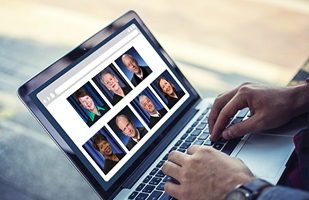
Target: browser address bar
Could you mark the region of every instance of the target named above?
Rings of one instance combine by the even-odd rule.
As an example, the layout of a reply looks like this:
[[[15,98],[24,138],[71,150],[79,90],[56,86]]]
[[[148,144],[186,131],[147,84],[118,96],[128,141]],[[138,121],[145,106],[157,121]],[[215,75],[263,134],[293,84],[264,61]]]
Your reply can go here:
[[[58,95],[65,91],[65,90],[76,82],[80,79],[86,74],[90,71],[94,69],[98,64],[110,56],[121,47],[132,39],[137,35],[138,35],[138,31],[136,30],[132,31],[132,32],[117,43],[111,48],[109,49],[103,54],[96,59],[86,67],[85,67],[76,74],[71,78],[62,84],[62,85],[55,89],[55,93]]]

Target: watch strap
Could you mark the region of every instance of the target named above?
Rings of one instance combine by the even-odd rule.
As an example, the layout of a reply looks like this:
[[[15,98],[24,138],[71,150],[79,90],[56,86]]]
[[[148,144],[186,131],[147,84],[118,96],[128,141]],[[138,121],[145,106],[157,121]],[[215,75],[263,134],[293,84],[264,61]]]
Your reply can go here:
[[[261,179],[256,179],[246,184],[239,187],[249,191],[250,195],[250,199],[252,200],[256,200],[259,195],[261,194],[262,190],[266,188],[266,187],[273,186],[273,185],[266,181]]]

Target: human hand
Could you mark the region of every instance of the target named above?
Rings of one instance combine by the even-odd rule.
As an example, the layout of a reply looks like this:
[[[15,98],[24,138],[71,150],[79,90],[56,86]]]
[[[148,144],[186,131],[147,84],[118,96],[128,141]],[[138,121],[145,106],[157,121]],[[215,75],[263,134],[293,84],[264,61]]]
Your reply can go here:
[[[239,184],[245,184],[255,179],[246,165],[238,158],[232,157],[218,151],[211,147],[194,145],[189,147],[186,154],[176,151],[172,151],[169,155],[168,162],[165,162],[162,169],[163,173],[177,180],[179,184],[169,181],[165,184],[165,191],[170,195],[180,200],[187,200],[185,199],[196,200],[201,199],[205,200],[209,199],[210,200],[216,199],[217,200],[223,199],[227,193]]]
[[[233,90],[222,94],[217,97],[213,105],[208,119],[211,137],[211,141],[216,141],[222,133],[222,135],[225,139],[229,139],[242,136],[248,133],[261,130],[265,130],[278,127],[284,124],[299,114],[299,110],[300,104],[304,104],[304,102],[298,102],[298,98],[301,90],[299,86],[293,87],[283,87],[271,86],[254,83],[244,83]],[[250,118],[241,122],[233,124],[227,128],[224,128],[228,125],[230,118],[234,116],[238,110],[249,106],[251,116]],[[309,92],[308,88],[302,88]],[[303,101],[305,99],[299,99]],[[304,93],[302,93],[303,97]]]

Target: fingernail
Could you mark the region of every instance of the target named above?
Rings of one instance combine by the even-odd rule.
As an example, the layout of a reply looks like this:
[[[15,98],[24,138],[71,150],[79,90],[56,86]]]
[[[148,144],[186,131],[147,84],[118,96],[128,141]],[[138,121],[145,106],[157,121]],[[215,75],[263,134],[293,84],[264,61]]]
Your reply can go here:
[[[228,129],[224,131],[223,132],[222,134],[225,139],[231,139],[233,137],[230,130]]]

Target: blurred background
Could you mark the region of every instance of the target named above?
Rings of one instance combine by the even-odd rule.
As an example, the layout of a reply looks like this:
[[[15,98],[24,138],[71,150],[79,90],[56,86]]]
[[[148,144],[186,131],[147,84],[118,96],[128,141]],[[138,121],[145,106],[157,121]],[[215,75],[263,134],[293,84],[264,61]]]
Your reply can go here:
[[[309,52],[309,0],[303,0],[204,0],[178,1],[174,0],[166,1],[160,0],[149,2],[138,0],[133,1],[65,0],[0,0],[0,141],[0,199],[4,200],[15,199],[100,199],[98,197],[34,119],[16,96],[17,87],[45,68],[98,31],[129,10],[135,10],[140,16],[167,52],[173,58],[187,78],[198,90],[203,97],[214,97],[220,93],[233,88],[245,81],[254,81],[268,84],[285,85],[291,80],[308,58]]]

